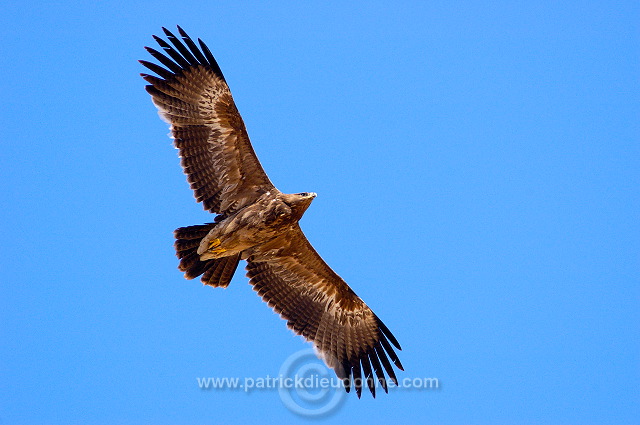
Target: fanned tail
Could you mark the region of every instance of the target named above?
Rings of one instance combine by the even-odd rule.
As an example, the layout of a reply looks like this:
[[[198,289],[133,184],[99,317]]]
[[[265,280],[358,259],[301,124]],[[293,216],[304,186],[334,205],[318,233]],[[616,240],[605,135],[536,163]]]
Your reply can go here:
[[[176,250],[176,254],[180,261],[178,268],[184,273],[185,278],[192,279],[201,275],[201,280],[204,284],[216,287],[227,287],[232,279],[240,259],[240,254],[238,254],[226,257],[201,261],[197,251],[201,241],[217,223],[208,223],[201,225],[197,225],[179,228],[174,231],[174,235],[176,239],[174,246]]]

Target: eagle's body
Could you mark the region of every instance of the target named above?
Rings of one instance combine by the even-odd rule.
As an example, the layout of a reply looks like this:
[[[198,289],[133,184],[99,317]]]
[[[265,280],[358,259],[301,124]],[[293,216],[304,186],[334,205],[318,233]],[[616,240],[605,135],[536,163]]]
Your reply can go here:
[[[181,164],[198,202],[202,202],[205,209],[216,215],[214,222],[175,229],[175,249],[180,260],[179,268],[189,280],[199,276],[204,284],[216,287],[228,286],[241,259],[247,261],[247,274],[254,289],[287,323],[288,327],[313,343],[319,354],[345,383],[348,392],[352,381],[359,397],[365,384],[375,397],[375,380],[387,391],[385,372],[397,383],[392,363],[402,370],[402,366],[391,344],[400,350],[399,343],[386,326],[340,277],[321,258],[303,234],[298,222],[315,197],[316,193],[282,194],[270,181],[258,160],[221,70],[206,45],[198,39],[199,46],[178,26],[181,40],[163,28],[171,44],[154,36],[164,53],[145,48],[162,66],[146,61],[139,61],[161,78],[143,73],[143,78],[151,85],[145,86],[161,115],[170,125],[172,137],[181,157]]]
[[[290,230],[297,224],[315,196],[316,193],[284,194],[274,189],[263,194],[256,201],[217,223],[201,241],[197,250],[201,261],[224,257],[245,252],[250,248],[261,245]]]

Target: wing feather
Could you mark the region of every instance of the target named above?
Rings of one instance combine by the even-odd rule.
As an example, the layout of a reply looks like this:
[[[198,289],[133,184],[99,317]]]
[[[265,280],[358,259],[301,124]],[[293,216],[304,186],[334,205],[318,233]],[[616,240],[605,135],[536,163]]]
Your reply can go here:
[[[178,26],[179,38],[165,28],[162,28],[169,41],[153,36],[163,52],[146,46],[147,50],[160,65],[145,60],[140,63],[159,76],[140,74],[149,84],[146,89],[164,119],[169,123],[174,143],[179,152],[183,169],[198,202],[202,202],[205,209],[213,213],[228,215],[257,200],[262,194],[275,189],[262,167],[251,145],[245,126],[233,100],[230,90],[218,65],[207,46],[198,38],[200,49],[182,29]]]
[[[375,398],[374,380],[378,380],[386,393],[387,385],[384,370],[393,382],[398,383],[388,357],[399,369],[403,368],[389,341],[397,348],[401,349],[395,337],[373,312],[355,293],[322,259],[305,237],[300,227],[296,225],[293,229],[267,243],[247,251],[247,275],[254,288],[264,301],[285,319],[289,328],[313,344],[329,367],[333,368],[339,378],[345,378],[345,389],[349,391],[353,382],[357,395],[361,395],[362,387],[366,384]]]

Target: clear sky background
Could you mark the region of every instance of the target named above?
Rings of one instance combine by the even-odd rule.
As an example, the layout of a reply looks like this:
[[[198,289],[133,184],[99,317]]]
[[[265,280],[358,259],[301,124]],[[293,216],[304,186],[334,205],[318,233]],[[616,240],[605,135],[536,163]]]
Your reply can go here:
[[[4,3],[0,14],[1,178],[0,417],[1,424],[290,423],[339,423],[554,424],[638,423],[640,398],[640,7],[637,2],[367,2],[226,2],[61,2]],[[278,188],[287,192],[314,191],[319,194],[301,223],[316,249],[389,326],[402,344],[403,378],[438,377],[439,390],[398,390],[373,398],[351,394],[329,417],[312,419],[289,412],[276,391],[199,390],[196,377],[275,377],[286,358],[307,347],[252,291],[241,267],[228,290],[216,290],[182,278],[172,246],[172,229],[212,220],[193,199],[163,123],[145,91],[138,59],[150,59],[142,46],[155,44],[150,36],[177,24],[206,41],[223,69],[262,164]]]

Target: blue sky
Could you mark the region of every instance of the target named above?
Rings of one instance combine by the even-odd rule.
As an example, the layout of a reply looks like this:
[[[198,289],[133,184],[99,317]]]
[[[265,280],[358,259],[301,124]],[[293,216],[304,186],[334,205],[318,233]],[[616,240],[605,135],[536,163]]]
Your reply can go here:
[[[0,156],[2,245],[0,249],[0,424],[286,423],[322,422],[480,424],[538,423],[555,424],[638,423],[640,375],[640,185],[640,8],[636,2],[403,2],[299,2],[218,4],[214,2],[62,2],[5,3],[0,19],[3,150]],[[173,228],[212,220],[194,201],[169,138],[145,90],[138,59],[150,59],[143,48],[162,27],[179,25],[207,42],[225,74],[264,168],[281,191],[319,193],[301,225],[318,251],[389,326],[402,344],[403,378],[437,377],[438,390],[401,389],[359,400],[352,394],[322,419],[291,413],[276,391],[200,390],[196,377],[275,377],[288,357],[308,347],[253,293],[241,268],[227,290],[216,290],[182,278],[172,247]]]

